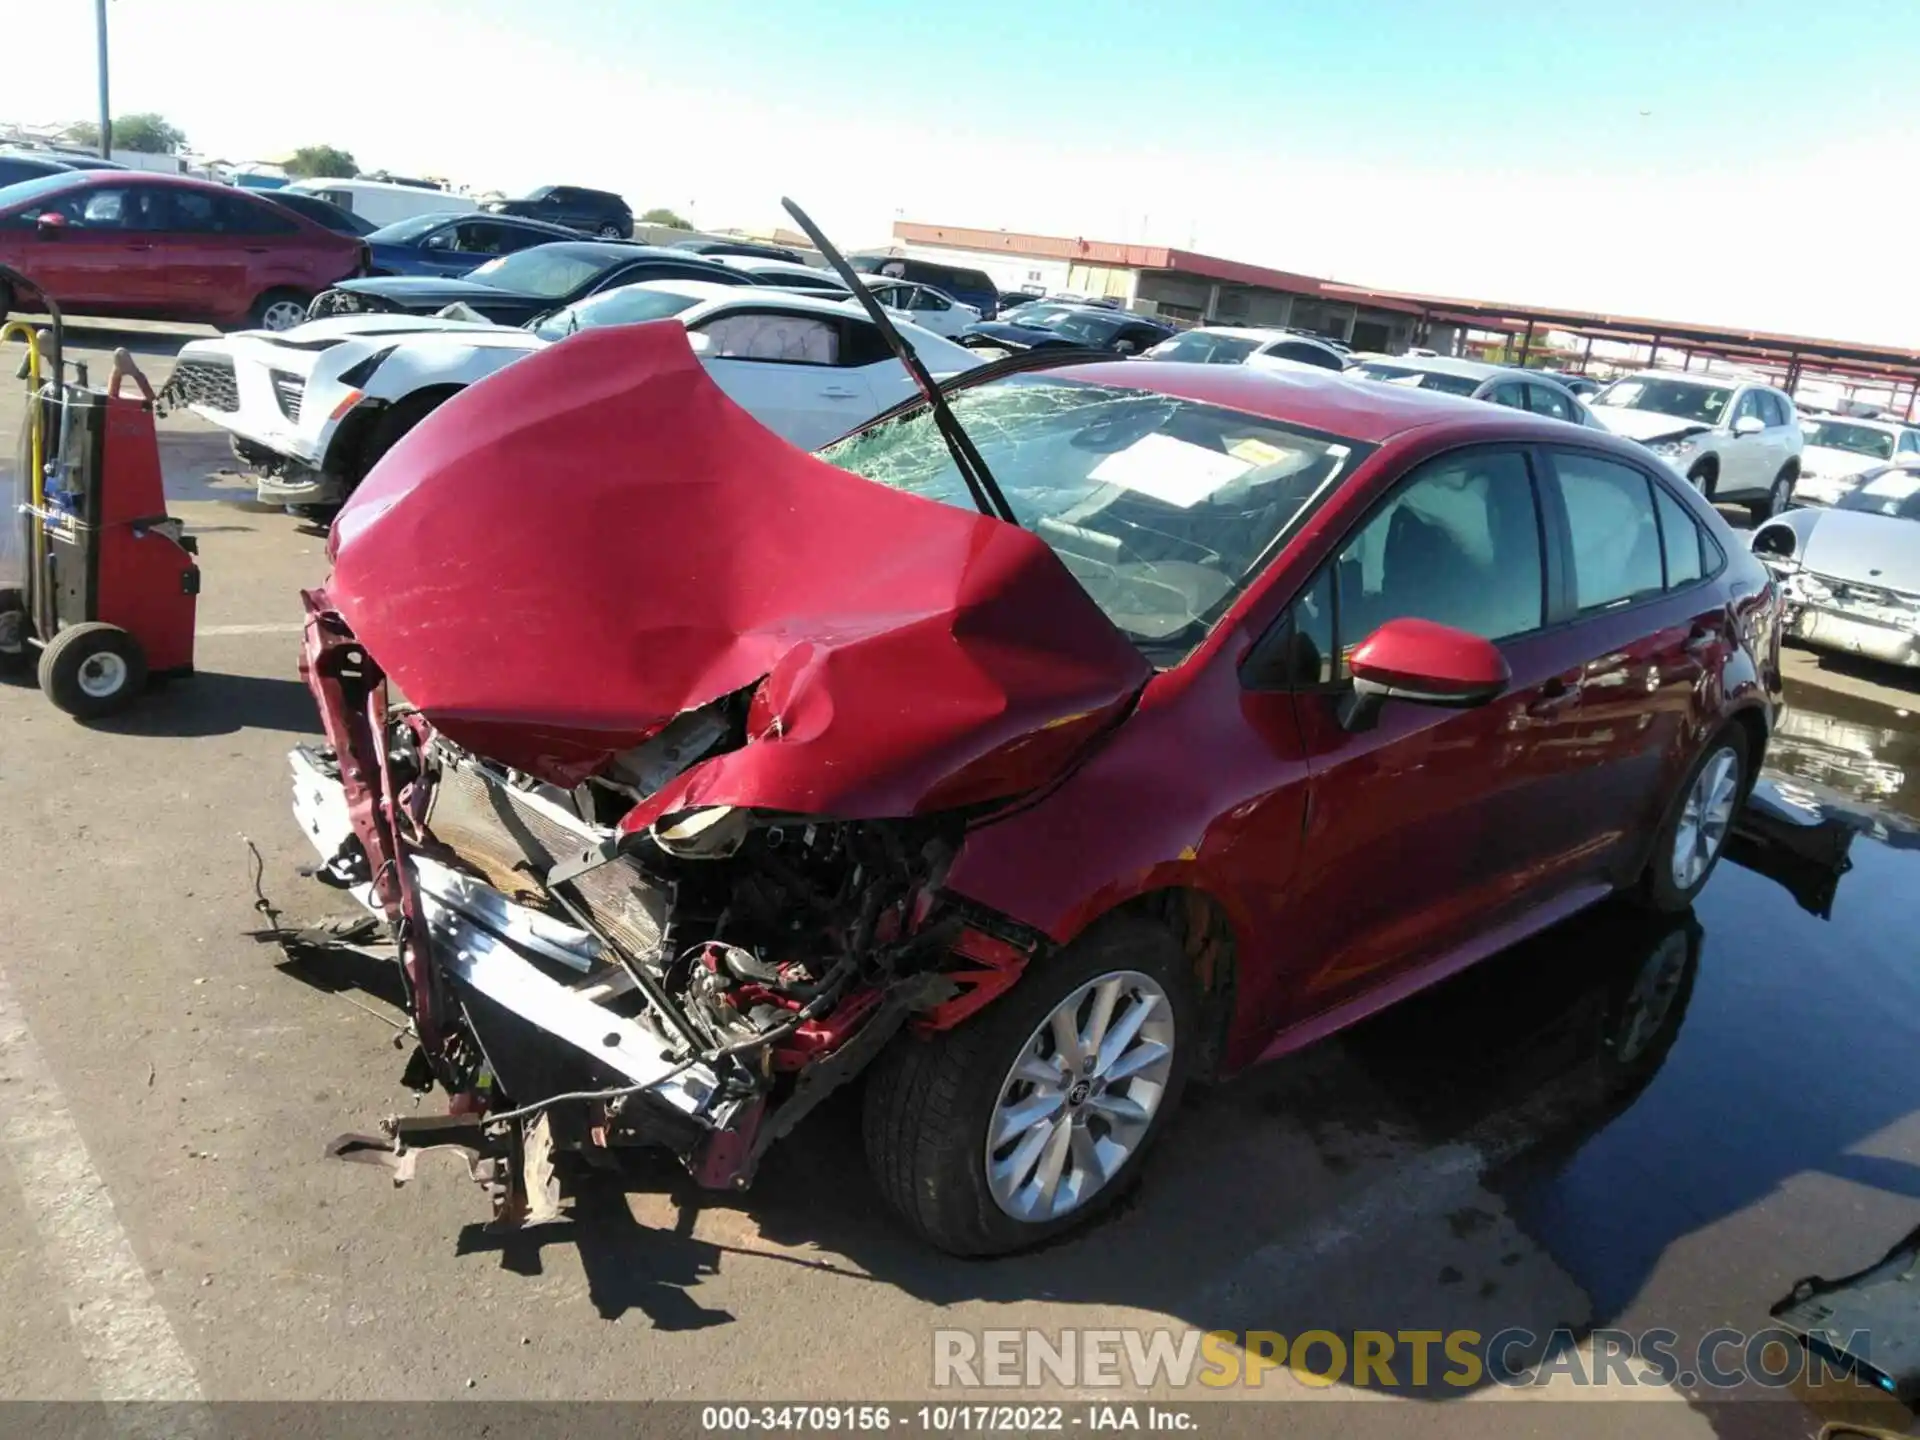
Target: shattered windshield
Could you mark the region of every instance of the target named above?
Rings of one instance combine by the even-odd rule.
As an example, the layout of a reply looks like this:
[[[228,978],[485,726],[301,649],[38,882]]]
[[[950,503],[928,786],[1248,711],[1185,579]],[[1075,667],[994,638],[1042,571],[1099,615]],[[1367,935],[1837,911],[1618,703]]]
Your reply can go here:
[[[1359,463],[1373,447],[1235,411],[1153,392],[1028,373],[956,390],[949,401],[1021,523],[1049,545],[1117,627],[1148,651],[1173,655],[1190,648],[1248,585],[1307,506]],[[821,450],[821,458],[878,483],[970,510],[976,507],[925,406]]]

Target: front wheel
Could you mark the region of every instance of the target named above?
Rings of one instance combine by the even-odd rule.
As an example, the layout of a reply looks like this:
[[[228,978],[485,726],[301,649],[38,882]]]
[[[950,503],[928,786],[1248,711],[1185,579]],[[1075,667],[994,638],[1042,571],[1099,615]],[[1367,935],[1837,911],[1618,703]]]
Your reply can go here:
[[[1710,503],[1715,499],[1717,487],[1717,470],[1712,464],[1702,464],[1689,473],[1688,480]]]
[[[620,229],[609,222],[600,226],[596,232],[596,237],[603,240],[619,240],[623,238]]]
[[[1757,526],[1782,513],[1788,508],[1796,478],[1791,469],[1783,469],[1773,482],[1766,501],[1753,503],[1748,507],[1753,525]]]
[[[1720,857],[1734,817],[1748,789],[1748,749],[1745,731],[1733,724],[1717,735],[1693,764],[1659,832],[1643,885],[1645,899],[1657,910],[1674,914],[1688,907],[1706,883]]]
[[[902,1035],[867,1079],[864,1128],[867,1157],[881,1192],[912,1228],[931,1244],[959,1256],[999,1255],[1035,1244],[1087,1221],[1137,1181],[1142,1159],[1171,1119],[1183,1088],[1193,1032],[1183,950],[1165,928],[1123,916],[1106,922],[1033,969],[1004,998],[959,1028],[925,1039]]]

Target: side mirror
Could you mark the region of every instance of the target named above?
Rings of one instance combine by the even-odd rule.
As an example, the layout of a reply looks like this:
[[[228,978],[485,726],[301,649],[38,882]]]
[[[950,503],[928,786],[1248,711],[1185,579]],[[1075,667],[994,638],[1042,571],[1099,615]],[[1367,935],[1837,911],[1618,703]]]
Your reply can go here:
[[[57,212],[45,212],[36,217],[36,228],[42,235],[57,234],[66,228],[68,222],[65,216]]]
[[[1347,661],[1353,688],[1342,704],[1340,722],[1349,732],[1372,728],[1387,699],[1452,708],[1469,708],[1489,702],[1504,691],[1512,675],[1498,648],[1486,639],[1446,625],[1405,616],[1384,623],[1354,650]]]
[[[1732,426],[1732,433],[1736,436],[1749,436],[1762,432],[1766,427],[1765,422],[1756,416],[1744,416],[1735,420]]]

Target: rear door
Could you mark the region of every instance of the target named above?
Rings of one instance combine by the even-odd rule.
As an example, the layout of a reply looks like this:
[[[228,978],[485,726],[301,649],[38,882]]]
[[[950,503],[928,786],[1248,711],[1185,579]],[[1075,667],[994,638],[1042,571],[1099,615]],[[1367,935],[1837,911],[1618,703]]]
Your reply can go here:
[[[1583,877],[1581,798],[1589,787],[1568,752],[1580,658],[1549,620],[1555,584],[1531,455],[1523,446],[1454,451],[1416,467],[1341,545],[1295,607],[1322,663],[1317,684],[1299,687],[1295,703],[1312,779],[1302,866],[1286,925],[1299,941],[1288,984],[1270,1000],[1269,1023],[1294,1023],[1465,947],[1532,905],[1565,891]],[[1391,701],[1372,728],[1350,733],[1340,724],[1347,654],[1387,619],[1416,615],[1495,640],[1513,673],[1508,691],[1484,706],[1462,710]]]
[[[222,203],[225,197],[176,187],[156,188],[154,213],[164,216],[164,228],[154,236],[163,258],[168,287],[179,312],[202,316],[244,314],[256,293],[250,282],[250,268],[256,258],[267,259],[272,245],[269,236],[241,233],[236,223],[240,218]]]
[[[1568,580],[1568,617],[1561,629],[1583,659],[1573,683],[1578,712],[1569,752],[1592,781],[1580,799],[1592,821],[1589,839],[1618,879],[1627,879],[1696,744],[1697,708],[1704,681],[1735,641],[1711,580],[1725,561],[1687,505],[1648,470],[1611,457],[1565,447],[1550,447],[1546,453],[1550,477],[1547,516]]]
[[[839,436],[883,407],[877,402],[864,365],[849,363],[866,352],[863,344],[850,349],[845,340],[849,324],[873,331],[871,324],[767,305],[730,309],[689,327],[690,338],[716,384],[757,419],[796,446],[810,451]]]

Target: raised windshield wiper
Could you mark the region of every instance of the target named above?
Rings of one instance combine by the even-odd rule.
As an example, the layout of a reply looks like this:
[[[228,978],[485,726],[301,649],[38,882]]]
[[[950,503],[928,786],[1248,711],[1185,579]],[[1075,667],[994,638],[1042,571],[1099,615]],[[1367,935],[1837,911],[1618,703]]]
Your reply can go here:
[[[983,514],[1018,525],[1017,519],[979,452],[953,413],[939,387],[904,336],[900,334],[861,278],[794,200],[783,198],[782,205],[853,293],[928,402],[935,423],[977,507]]]

